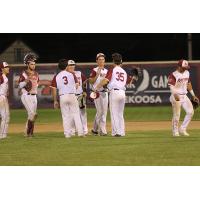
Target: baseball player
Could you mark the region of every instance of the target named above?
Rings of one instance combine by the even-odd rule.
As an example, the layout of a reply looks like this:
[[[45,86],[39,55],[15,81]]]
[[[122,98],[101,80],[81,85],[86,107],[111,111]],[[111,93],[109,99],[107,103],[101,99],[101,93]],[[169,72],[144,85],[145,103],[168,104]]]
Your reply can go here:
[[[83,132],[83,127],[81,121],[79,110],[79,106],[77,98],[75,94],[77,89],[79,85],[78,81],[73,71],[75,63],[71,60],[67,61],[66,59],[60,59],[59,62],[58,67],[62,70],[58,74],[53,77],[51,88],[52,86],[52,91],[54,103],[54,108],[58,108],[59,104],[57,100],[57,93],[56,89],[58,89],[59,97],[60,101],[60,105],[63,122],[64,134],[66,138],[70,138],[72,135],[72,125],[74,122],[75,126],[75,130],[77,130],[78,134],[78,136],[83,137],[85,136]]]
[[[188,90],[191,94],[193,99],[199,101],[197,97],[196,97],[192,88],[192,84],[190,80],[190,74],[188,70],[190,67],[188,61],[184,60],[180,60],[177,67],[176,71],[175,71],[169,75],[168,79],[168,83],[171,92],[170,101],[172,105],[173,112],[172,125],[172,130],[173,136],[179,136],[181,135],[185,136],[189,136],[189,135],[186,130],[193,116],[194,112],[192,104],[190,100],[187,95]],[[181,106],[185,110],[186,114],[182,124],[179,129],[179,122],[181,110]]]
[[[34,124],[37,117],[37,92],[39,80],[39,74],[35,71],[36,63],[35,63],[37,58],[36,57],[34,54],[30,53],[29,53],[25,55],[24,59],[24,63],[27,67],[27,69],[22,72],[19,79],[19,87],[21,91],[21,100],[27,112],[28,116],[25,129],[25,136],[30,137],[32,137],[34,132]]]
[[[121,68],[122,60],[122,56],[118,53],[113,53],[112,56],[114,67],[110,68],[105,78],[96,86],[95,91],[98,91],[102,86],[106,85],[110,92],[109,97],[109,104],[111,117],[112,131],[112,136],[120,137],[121,136],[125,136],[125,129],[123,113],[124,113],[125,101],[125,94],[126,87],[127,82],[128,84],[133,81],[133,76],[131,79],[127,74],[125,70]]]
[[[80,71],[75,71],[75,62],[73,60],[69,60],[69,62],[74,63],[74,69],[72,64],[72,70],[77,78],[79,85],[77,89],[76,90],[76,96],[79,103],[80,115],[81,120],[83,128],[83,131],[86,136],[88,133],[87,119],[86,104],[86,95],[87,97],[86,88],[86,83],[87,79],[85,75]],[[72,128],[72,135],[75,135],[75,129]],[[73,127],[74,127],[73,123],[72,126]]]
[[[0,62],[0,112],[1,120],[0,135],[0,139],[6,138],[7,136],[8,130],[8,126],[10,118],[9,106],[7,97],[8,95],[8,80],[7,76],[9,73],[9,66],[7,62]]]
[[[99,92],[99,97],[96,99],[94,101],[96,109],[96,114],[93,127],[92,132],[94,135],[98,135],[99,132],[101,136],[106,136],[107,134],[106,125],[106,121],[108,106],[108,91],[103,87],[101,87],[96,90]],[[90,72],[89,82],[91,85],[93,90],[99,83],[100,83],[102,79],[104,79],[108,71],[105,67],[105,55],[102,53],[98,53],[96,57],[96,61],[98,65],[97,67],[92,69],[91,74]]]

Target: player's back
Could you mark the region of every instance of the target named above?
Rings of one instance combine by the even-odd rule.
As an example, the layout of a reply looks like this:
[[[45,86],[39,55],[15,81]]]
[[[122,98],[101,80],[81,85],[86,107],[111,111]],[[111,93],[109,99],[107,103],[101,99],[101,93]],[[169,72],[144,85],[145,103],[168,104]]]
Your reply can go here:
[[[56,75],[56,82],[57,88],[59,91],[59,95],[67,94],[71,94],[71,93],[75,94],[76,92],[76,78],[74,74],[67,71],[62,71]]]
[[[111,76],[110,81],[108,85],[108,87],[111,91],[111,89],[116,89],[114,88],[118,89],[123,90],[127,89],[125,87],[127,80],[127,74],[124,69],[119,66],[117,66],[113,68],[108,73],[112,74],[109,76]]]

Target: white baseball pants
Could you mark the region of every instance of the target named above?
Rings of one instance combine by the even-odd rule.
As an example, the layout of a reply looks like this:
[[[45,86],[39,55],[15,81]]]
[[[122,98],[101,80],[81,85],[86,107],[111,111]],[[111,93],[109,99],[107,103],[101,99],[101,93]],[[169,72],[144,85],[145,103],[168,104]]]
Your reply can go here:
[[[171,95],[170,100],[170,101],[172,105],[173,112],[172,125],[172,130],[173,134],[177,132],[179,132],[179,123],[181,111],[181,107],[183,108],[186,113],[185,117],[181,126],[180,125],[180,129],[185,130],[186,130],[193,116],[194,112],[192,104],[190,100],[187,96],[188,95],[179,95],[180,97],[180,101],[176,101],[173,95]]]
[[[66,94],[60,96],[60,105],[63,122],[64,133],[65,137],[71,137],[72,133],[72,125],[74,122],[75,126],[75,130],[77,130],[78,134],[78,136],[83,136],[83,127],[81,121],[79,107],[77,97],[76,98],[75,94]]]
[[[94,122],[93,129],[96,133],[97,132],[99,131],[100,133],[107,134],[106,125],[106,121],[108,106],[108,92],[100,92],[100,94],[98,98],[94,100],[95,105],[96,109],[96,114]]]
[[[7,137],[8,130],[8,126],[10,119],[10,117],[9,106],[7,97],[6,97],[2,95],[0,95],[0,111],[1,119],[0,134],[0,139],[3,138]]]
[[[109,103],[111,119],[112,131],[112,136],[116,135],[117,134],[122,135],[120,136],[125,136],[125,131],[124,116],[125,98],[125,91],[123,90],[111,90],[110,92],[109,99]]]
[[[80,117],[83,128],[83,131],[86,136],[88,133],[87,117],[86,105],[85,104],[85,108],[80,109],[80,106],[79,109]],[[73,131],[71,131],[72,135],[75,135],[75,131],[76,133],[74,122],[73,123],[71,126],[72,126],[71,130]],[[77,99],[78,99],[78,98],[76,95]]]
[[[28,115],[28,120],[33,121],[34,121],[37,114],[37,99],[36,95],[32,95],[22,94],[21,99],[22,102],[24,106],[27,111]]]

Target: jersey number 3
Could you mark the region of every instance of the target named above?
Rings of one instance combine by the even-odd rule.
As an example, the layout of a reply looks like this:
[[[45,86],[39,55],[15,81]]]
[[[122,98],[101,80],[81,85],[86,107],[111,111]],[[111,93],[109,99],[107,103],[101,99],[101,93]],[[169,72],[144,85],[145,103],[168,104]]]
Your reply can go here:
[[[116,72],[117,77],[116,80],[118,81],[122,81],[123,83],[124,79],[124,73],[118,72]]]
[[[66,84],[67,86],[68,82],[67,76],[64,76],[63,78],[65,86]]]

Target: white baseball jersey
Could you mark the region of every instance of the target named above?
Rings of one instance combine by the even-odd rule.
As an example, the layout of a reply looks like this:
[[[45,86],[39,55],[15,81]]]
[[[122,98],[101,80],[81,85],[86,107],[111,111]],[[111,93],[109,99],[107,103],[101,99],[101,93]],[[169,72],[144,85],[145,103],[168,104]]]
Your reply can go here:
[[[108,86],[107,86],[109,90],[116,89],[122,90],[126,90],[126,87],[125,86],[127,82],[127,75],[126,71],[119,66],[117,66],[115,67],[110,69],[107,74],[105,78],[109,80],[109,82]]]
[[[108,70],[104,68],[102,70],[101,68],[101,73],[100,74],[93,85],[93,88],[97,88],[95,87],[100,83],[102,79],[104,79],[107,74]],[[97,68],[94,68],[90,74],[90,78],[94,78],[95,77],[99,67],[95,67]],[[102,87],[97,91],[102,91],[105,89]]]
[[[3,95],[7,97],[8,95],[8,79],[5,74],[0,74],[0,95]]]
[[[86,78],[84,74],[80,71],[75,71],[75,73],[74,71],[75,75],[77,78],[79,85],[76,91],[76,94],[82,94],[83,92],[83,82],[86,81]]]
[[[58,89],[59,91],[59,95],[70,94],[75,94],[76,92],[76,83],[78,83],[78,81],[74,73],[69,72],[65,70],[62,71],[56,75],[54,77],[52,81],[51,87],[54,87]]]
[[[187,86],[190,81],[190,74],[188,70],[186,70],[182,73],[181,73],[177,71],[175,71],[169,75],[168,80],[168,86],[172,85],[176,88],[174,88],[177,94],[183,95],[187,94]]]
[[[28,71],[24,70],[26,71],[23,71],[19,79],[19,83],[22,82],[23,82],[27,79],[29,79],[32,83],[32,88],[29,92],[24,88],[21,89],[22,94],[26,94],[29,93],[33,94],[37,94],[38,85],[39,79],[39,74],[35,71],[32,73],[28,73]]]

